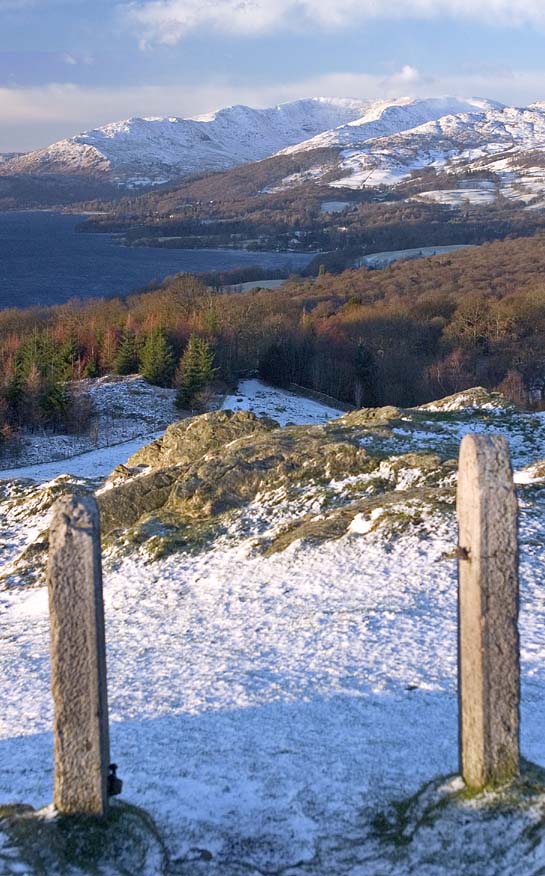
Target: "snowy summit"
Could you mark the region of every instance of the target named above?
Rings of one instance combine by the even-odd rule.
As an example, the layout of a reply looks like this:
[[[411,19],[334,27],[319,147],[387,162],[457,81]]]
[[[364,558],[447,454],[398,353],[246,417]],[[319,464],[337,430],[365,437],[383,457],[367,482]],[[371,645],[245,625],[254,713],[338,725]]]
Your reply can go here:
[[[326,148],[337,152],[339,171],[331,185],[337,188],[359,188],[396,185],[410,177],[412,173],[429,167],[455,175],[473,171],[494,173],[505,182],[504,194],[532,200],[543,187],[545,136],[545,104],[537,102],[525,108],[508,107],[493,100],[446,97],[373,100],[318,98],[300,100],[266,109],[235,106],[194,118],[135,118],[106,125],[22,156],[8,157],[0,165],[0,175],[42,174],[101,179],[129,186],[160,184],[196,174],[216,172],[279,154],[298,155]],[[314,182],[331,173],[331,159],[321,164],[318,158]],[[284,188],[292,187],[298,179],[286,179]]]

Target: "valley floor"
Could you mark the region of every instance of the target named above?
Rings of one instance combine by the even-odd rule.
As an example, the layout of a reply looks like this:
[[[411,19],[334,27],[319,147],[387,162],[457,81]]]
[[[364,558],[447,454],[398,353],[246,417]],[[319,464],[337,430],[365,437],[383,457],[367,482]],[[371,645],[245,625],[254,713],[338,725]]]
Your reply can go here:
[[[144,808],[154,817],[168,845],[171,873],[181,876],[259,876],[311,874],[315,876],[442,876],[447,873],[480,876],[534,876],[545,871],[545,841],[530,842],[530,828],[545,821],[545,803],[509,820],[487,819],[472,802],[461,804],[443,834],[419,827],[408,846],[385,845],[374,828],[376,814],[395,800],[416,793],[425,782],[457,773],[456,584],[454,519],[431,516],[424,529],[389,540],[353,529],[340,539],[316,546],[298,543],[266,559],[253,551],[254,532],[238,541],[220,540],[211,551],[173,556],[151,563],[134,556],[106,563],[105,585],[112,756],[125,783],[124,799]],[[51,703],[49,677],[47,594],[43,588],[17,588],[0,593],[2,624],[0,658],[0,801],[23,801],[39,808],[50,803],[52,779]],[[523,666],[522,746],[525,757],[545,767],[545,578],[545,494],[537,483],[530,499],[523,498],[521,523],[522,581],[521,631]],[[248,381],[224,405],[268,414],[283,423],[320,423],[340,413],[314,402]],[[63,467],[78,477],[100,477],[130,453],[128,445],[75,458]],[[518,468],[535,460],[535,450],[515,430],[512,437]],[[46,480],[61,474],[57,463],[8,474]],[[16,872],[1,854],[0,874]]]

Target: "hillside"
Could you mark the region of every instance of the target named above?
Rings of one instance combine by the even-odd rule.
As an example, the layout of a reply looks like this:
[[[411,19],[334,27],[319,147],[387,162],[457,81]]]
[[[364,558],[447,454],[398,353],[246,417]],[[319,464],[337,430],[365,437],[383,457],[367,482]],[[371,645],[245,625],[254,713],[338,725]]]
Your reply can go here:
[[[266,157],[287,146],[359,117],[370,102],[344,99],[315,98],[286,104],[263,110],[242,106],[233,106],[209,115],[192,119],[170,118],[135,118],[110,124],[5,162],[0,167],[0,173],[6,175],[66,175],[101,179],[132,187],[161,184],[176,178],[217,171]]]
[[[315,278],[292,278],[279,288],[224,293],[192,277],[178,276],[147,293],[105,300],[73,301],[61,306],[2,311],[0,318],[1,365],[6,383],[0,415],[0,427],[16,428],[28,421],[43,425],[36,393],[35,367],[45,380],[57,373],[60,379],[105,375],[119,368],[119,353],[127,333],[137,361],[159,325],[174,365],[178,363],[193,332],[209,340],[213,348],[219,376],[229,384],[239,372],[260,370],[261,376],[282,386],[293,382],[349,403],[410,406],[478,384],[493,389],[500,387],[517,403],[542,402],[545,388],[545,300],[543,282],[545,267],[545,239],[538,237],[509,240],[413,261],[401,261],[382,270],[354,269],[338,275],[325,273]],[[172,370],[166,376],[167,385],[172,378]]]
[[[108,198],[108,185],[122,193],[128,189],[170,187],[183,179],[219,174],[218,191],[231,187],[230,196],[241,195],[240,182],[246,180],[245,197],[295,191],[308,187],[342,193],[367,192],[377,198],[388,194],[403,198],[413,197],[450,206],[487,205],[506,202],[534,208],[543,206],[545,173],[545,105],[540,101],[525,107],[511,107],[486,99],[445,97],[441,98],[374,100],[311,98],[261,110],[238,105],[195,119],[165,118],[134,119],[113,123],[59,142],[44,149],[0,162],[0,188],[15,198],[23,195],[22,180],[32,181],[37,198],[44,197],[43,180],[58,179],[63,196],[68,197],[67,179],[80,186],[80,200],[91,196],[95,185],[97,197]],[[222,177],[224,171],[248,164],[247,175]],[[272,159],[266,170],[261,167],[262,159]]]
[[[522,780],[507,790],[474,798],[464,796],[457,774],[456,611],[454,488],[458,442],[468,432],[503,433],[510,439],[521,502],[522,749],[526,759],[545,766],[543,735],[545,627],[542,574],[545,515],[543,478],[544,416],[515,412],[501,397],[476,389],[419,409],[363,410],[341,416],[290,394],[244,381],[218,412],[172,426],[162,439],[139,451],[104,484],[90,453],[76,475],[42,483],[47,473],[29,470],[1,484],[0,510],[5,531],[14,532],[31,563],[40,569],[50,504],[61,491],[99,490],[106,540],[105,579],[112,751],[125,783],[124,801],[144,808],[154,820],[164,853],[162,863],[139,863],[141,876],[261,876],[265,873],[314,876],[404,876],[422,872],[430,876],[539,876],[545,860],[545,782],[542,768],[525,765]],[[12,573],[1,596],[5,636],[0,661],[0,799],[44,807],[51,799],[51,760],[47,593],[43,587],[28,587],[28,577]],[[21,851],[4,821],[0,827],[0,873],[22,872]],[[122,840],[117,853],[94,870],[101,876],[128,872]],[[53,847],[48,874],[57,874]],[[69,873],[84,876],[76,860]]]
[[[493,202],[498,196],[535,205],[542,204],[545,175],[545,113],[542,103],[521,109],[508,107],[483,107],[481,112],[447,113],[440,119],[428,121],[394,133],[384,133],[375,128],[370,136],[366,126],[346,125],[330,135],[320,136],[295,148],[299,151],[338,145],[343,149],[340,158],[341,178],[330,184],[336,188],[395,187],[411,178],[415,179],[426,169],[433,169],[439,174],[451,175],[453,189],[461,189],[459,199],[477,203]],[[475,174],[475,186],[469,180],[463,187],[457,184],[469,174]],[[445,194],[441,202],[453,201]]]

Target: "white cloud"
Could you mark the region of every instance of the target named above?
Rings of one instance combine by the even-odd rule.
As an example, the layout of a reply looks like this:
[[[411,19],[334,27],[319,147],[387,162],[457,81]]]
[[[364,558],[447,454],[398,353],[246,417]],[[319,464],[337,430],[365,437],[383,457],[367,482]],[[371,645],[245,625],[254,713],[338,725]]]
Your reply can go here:
[[[309,96],[398,97],[403,95],[428,96],[450,95],[487,97],[518,105],[524,105],[539,99],[545,99],[545,70],[514,72],[508,69],[462,71],[455,75],[431,79],[409,65],[387,77],[369,74],[335,73],[273,85],[243,84],[217,79],[190,88],[184,83],[169,86],[157,85],[112,88],[86,87],[65,83],[36,87],[0,87],[0,151],[30,150],[102,124],[136,115],[190,116],[205,113],[237,102],[255,106],[265,106]]]
[[[369,19],[431,18],[441,16],[451,16],[484,21],[490,24],[516,25],[527,24],[545,27],[545,5],[542,0],[430,0],[134,0],[122,6],[130,21],[141,33],[143,43],[149,42],[175,44],[196,28],[207,27],[221,31],[249,35],[282,29],[315,26],[326,28],[351,26],[354,22]]]

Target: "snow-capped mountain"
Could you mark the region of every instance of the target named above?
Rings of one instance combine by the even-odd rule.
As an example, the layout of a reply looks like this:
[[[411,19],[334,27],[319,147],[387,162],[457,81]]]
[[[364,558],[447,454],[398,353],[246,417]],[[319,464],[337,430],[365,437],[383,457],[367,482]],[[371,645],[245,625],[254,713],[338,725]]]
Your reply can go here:
[[[17,152],[10,152],[6,153],[0,153],[0,164],[20,157],[25,153]]]
[[[446,97],[425,99],[402,98],[397,100],[383,100],[371,102],[362,116],[336,128],[318,135],[310,140],[285,149],[286,154],[292,154],[310,149],[334,147],[345,147],[353,149],[377,138],[386,137],[415,128],[421,125],[439,120],[443,117],[467,113],[480,113],[496,109],[501,110],[504,105],[483,99],[465,99]]]
[[[371,101],[344,99],[314,98],[285,104],[266,109],[255,109],[245,106],[233,106],[211,114],[190,119],[173,118],[135,118],[106,125],[4,163],[1,170],[5,174],[65,174],[104,177],[126,184],[156,184],[198,173],[218,171],[264,158],[288,146],[301,142],[360,117],[369,107]]]
[[[277,191],[293,188],[304,182],[352,189],[395,187],[413,177],[419,184],[418,198],[447,203],[490,203],[500,195],[538,207],[545,199],[545,102],[537,102],[525,108],[509,107],[494,101],[477,98],[442,97],[377,100],[311,98],[264,109],[235,106],[194,118],[136,118],[107,125],[37,151],[0,160],[0,176],[43,176],[118,184],[123,187],[150,186],[228,169],[274,156],[290,156],[307,169],[286,175],[280,170],[277,182],[263,191]],[[430,169],[452,177],[448,185],[430,186],[429,192],[420,183]],[[468,172],[481,174],[477,182],[466,179]]]
[[[299,154],[326,147],[339,148],[339,177],[329,184],[335,188],[393,187],[429,168],[452,175],[454,190],[423,192],[421,196],[430,200],[455,203],[459,201],[490,202],[497,194],[531,203],[545,192],[545,102],[539,102],[524,108],[508,107],[495,102],[483,100],[444,99],[412,100],[378,104],[359,119],[284,150],[284,154]],[[457,192],[457,177],[469,173],[485,173],[489,178],[472,185],[464,185],[461,197]],[[286,179],[284,188],[290,187],[291,181]],[[331,172],[329,166],[323,174]]]

